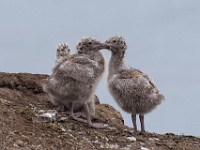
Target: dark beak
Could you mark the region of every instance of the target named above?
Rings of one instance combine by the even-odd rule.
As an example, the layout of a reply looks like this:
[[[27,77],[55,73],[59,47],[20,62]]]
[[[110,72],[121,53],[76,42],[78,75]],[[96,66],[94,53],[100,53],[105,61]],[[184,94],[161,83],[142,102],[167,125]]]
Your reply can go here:
[[[104,43],[100,43],[95,45],[92,47],[94,50],[109,49],[110,47],[108,44]]]
[[[107,44],[107,46],[110,48],[105,48],[111,51],[113,51],[118,48],[118,45],[111,44]]]

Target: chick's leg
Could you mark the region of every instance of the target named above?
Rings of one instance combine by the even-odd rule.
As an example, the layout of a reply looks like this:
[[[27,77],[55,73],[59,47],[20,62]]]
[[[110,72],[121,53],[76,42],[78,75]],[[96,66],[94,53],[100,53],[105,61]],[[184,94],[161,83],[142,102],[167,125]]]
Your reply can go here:
[[[136,113],[135,115],[133,112],[131,116],[134,130],[135,133],[139,132],[137,130],[136,117]]]
[[[145,132],[144,117],[144,115],[139,115],[141,126],[141,132]]]

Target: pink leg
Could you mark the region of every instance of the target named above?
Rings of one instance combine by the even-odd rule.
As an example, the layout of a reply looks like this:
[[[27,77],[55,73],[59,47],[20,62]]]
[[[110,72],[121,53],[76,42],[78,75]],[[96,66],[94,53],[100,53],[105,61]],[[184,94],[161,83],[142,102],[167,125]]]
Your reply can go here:
[[[73,110],[74,104],[73,102],[70,110],[70,115],[72,118],[73,119],[80,122],[87,123],[89,127],[91,127],[99,129],[106,128],[107,126],[102,125],[104,124],[97,124],[99,123],[94,124],[91,122],[91,118],[87,103],[84,103],[84,107],[86,112],[86,116],[87,120],[80,118],[79,118],[75,116],[74,115]]]
[[[69,104],[71,105],[70,108],[70,117],[75,120],[82,122],[87,123],[87,121],[83,119],[79,118],[76,117],[73,112],[74,104],[74,103]]]
[[[134,129],[134,132],[137,133],[137,129],[136,118],[136,114],[133,114],[132,112],[131,118],[132,116],[132,121]]]
[[[86,113],[87,120],[88,126],[95,128],[100,129],[106,128],[108,126],[104,126],[103,124],[96,124],[98,123],[94,124],[91,122],[91,117],[88,107],[87,103],[84,103],[84,106]]]
[[[139,115],[141,126],[141,132],[145,132],[144,117],[144,115]]]

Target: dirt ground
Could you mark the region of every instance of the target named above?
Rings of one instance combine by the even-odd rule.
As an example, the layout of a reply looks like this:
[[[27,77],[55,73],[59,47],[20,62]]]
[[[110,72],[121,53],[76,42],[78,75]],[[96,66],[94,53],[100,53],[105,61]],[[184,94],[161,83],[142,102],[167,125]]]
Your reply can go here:
[[[109,125],[109,127],[105,129],[96,129],[90,128],[85,124],[70,119],[66,113],[58,113],[55,121],[51,122],[35,122],[36,114],[41,110],[51,110],[55,108],[48,102],[49,96],[45,93],[43,91],[41,86],[42,80],[49,76],[45,75],[24,73],[15,74],[1,72],[0,75],[0,150],[77,150],[91,150],[106,149],[129,150],[200,150],[200,138],[192,136],[180,135],[176,135],[172,133],[160,134],[150,133],[135,135],[131,132],[132,130],[123,125],[123,119],[120,113],[113,108],[113,107],[106,104],[100,104],[96,105],[96,115],[93,121],[104,123]]]

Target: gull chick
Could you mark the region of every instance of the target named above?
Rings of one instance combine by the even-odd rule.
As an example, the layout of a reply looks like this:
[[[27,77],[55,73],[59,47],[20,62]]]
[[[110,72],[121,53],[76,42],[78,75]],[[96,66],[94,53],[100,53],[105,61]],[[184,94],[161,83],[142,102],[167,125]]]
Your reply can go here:
[[[125,111],[132,114],[132,120],[134,128],[134,132],[137,133],[136,114],[137,116],[138,113],[141,124],[141,132],[145,132],[144,118],[144,114],[151,112],[154,109],[160,104],[161,104],[164,99],[164,96],[160,93],[155,84],[155,83],[148,75],[137,69],[129,67],[125,64],[124,59],[124,55],[127,48],[127,46],[125,40],[120,36],[114,36],[109,38],[106,42],[109,46],[109,48],[112,54],[109,63],[109,73],[107,81],[109,90],[111,94],[119,106]]]
[[[65,106],[69,104],[70,110],[70,116],[75,120],[83,122],[87,122],[89,126],[96,128],[103,128],[103,126],[98,124],[93,124],[91,121],[91,115],[95,112],[94,99],[94,94],[98,83],[103,73],[104,69],[104,58],[99,50],[103,49],[108,48],[107,44],[102,43],[94,38],[89,37],[87,38],[83,38],[77,45],[77,54],[70,55],[70,57],[65,59],[60,63],[59,63],[57,68],[54,74],[45,86],[45,90],[52,95],[57,98],[55,102]],[[87,121],[80,118],[74,116],[74,105],[77,103],[82,104],[85,109]]]

